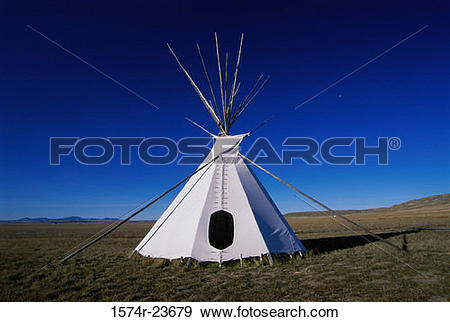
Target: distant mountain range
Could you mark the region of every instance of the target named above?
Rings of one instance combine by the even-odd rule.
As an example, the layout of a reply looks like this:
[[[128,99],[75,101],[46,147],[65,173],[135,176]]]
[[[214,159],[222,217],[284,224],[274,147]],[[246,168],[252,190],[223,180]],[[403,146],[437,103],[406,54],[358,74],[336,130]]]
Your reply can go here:
[[[412,200],[389,207],[374,208],[359,210],[336,210],[335,212],[341,215],[374,213],[387,210],[392,211],[408,211],[423,210],[430,211],[434,209],[442,210],[450,213],[450,194],[443,194]],[[31,223],[48,222],[52,223],[75,222],[95,222],[116,221],[120,219],[107,217],[103,218],[86,218],[75,216],[70,217],[56,218],[39,217],[33,218],[28,217],[12,220],[4,220],[0,222],[23,223]],[[285,214],[286,217],[294,217],[298,216],[302,217],[307,216],[314,216],[321,215],[320,212],[314,211],[307,212],[293,212]],[[140,221],[146,221],[150,222],[155,220],[137,220]]]
[[[75,216],[70,216],[72,217],[54,218],[41,217],[31,218],[27,217],[13,220],[4,220],[1,222],[11,222],[24,223],[28,222],[32,223],[41,222],[93,222],[114,221],[119,220],[119,218],[111,218],[107,217],[103,218],[86,218]]]

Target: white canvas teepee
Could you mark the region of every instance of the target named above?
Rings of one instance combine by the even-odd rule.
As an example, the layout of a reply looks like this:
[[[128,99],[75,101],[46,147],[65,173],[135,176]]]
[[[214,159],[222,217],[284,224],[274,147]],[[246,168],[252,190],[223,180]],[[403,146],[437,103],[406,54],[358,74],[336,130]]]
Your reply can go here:
[[[272,264],[271,253],[302,253],[307,250],[298,239],[264,188],[244,161],[249,162],[326,211],[323,211],[305,200],[310,205],[333,219],[342,219],[397,250],[402,251],[400,247],[382,238],[365,227],[335,212],[324,204],[280,178],[239,152],[239,147],[243,139],[269,120],[268,119],[249,132],[241,135],[230,135],[230,129],[267,82],[268,78],[260,84],[263,74],[258,79],[246,97],[239,104],[235,99],[240,86],[237,80],[243,40],[242,34],[236,63],[236,67],[230,87],[228,88],[227,70],[223,81],[217,34],[215,34],[217,60],[220,84],[219,88],[220,96],[215,95],[199,46],[198,51],[213,101],[208,101],[181,63],[168,44],[169,49],[219,129],[219,135],[214,135],[195,122],[188,120],[213,137],[214,141],[213,149],[197,170],[143,206],[136,208],[124,219],[117,222],[90,238],[59,261],[63,263],[99,241],[180,186],[187,183],[134,251],[148,257],[172,259],[179,258],[195,259],[200,262],[209,261],[219,262],[258,256],[267,255]],[[228,67],[228,54],[224,64]],[[361,236],[364,240],[369,241],[366,237]],[[341,223],[347,229],[354,231]]]
[[[286,253],[305,252],[305,248],[295,235],[266,191],[239,154],[239,147],[244,137],[250,134],[236,135],[229,135],[230,128],[262,88],[265,82],[257,89],[262,75],[242,103],[238,104],[234,100],[240,85],[237,81],[243,38],[242,34],[236,63],[236,67],[231,84],[231,89],[227,89],[227,71],[223,82],[217,35],[215,34],[217,59],[220,84],[221,112],[219,109],[214,92],[199,46],[198,50],[214,103],[207,100],[170,47],[171,52],[221,132],[217,136],[212,134],[191,120],[214,138],[214,145],[210,154],[203,162],[135,250],[143,256],[172,259],[179,258],[193,258],[200,262],[207,261],[220,262],[264,255],[274,253]],[[224,65],[228,66],[228,55]]]
[[[204,166],[216,156],[220,156],[216,160],[194,175],[190,179],[150,231],[136,248],[137,252],[144,256],[169,259],[182,258],[193,258],[200,262],[208,261],[219,262],[263,255],[273,253],[291,253],[306,251],[261,184],[247,165],[239,155],[239,145],[245,135],[215,137],[213,150],[200,167]]]

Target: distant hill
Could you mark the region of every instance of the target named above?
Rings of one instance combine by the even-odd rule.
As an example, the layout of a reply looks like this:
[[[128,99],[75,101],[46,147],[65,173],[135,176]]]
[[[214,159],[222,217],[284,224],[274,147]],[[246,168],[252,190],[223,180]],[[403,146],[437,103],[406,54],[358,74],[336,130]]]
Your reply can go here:
[[[448,194],[435,195],[433,196],[427,197],[413,200],[398,204],[391,207],[389,208],[418,208],[427,207],[434,206],[432,207],[445,206],[449,206],[450,204],[450,193]]]
[[[431,208],[442,209],[446,209],[450,210],[450,193],[446,194],[436,195],[418,199],[416,199],[405,202],[388,207],[373,208],[360,210],[336,210],[335,212],[341,215],[350,214],[354,214],[361,213],[359,214],[370,213],[385,211],[416,210],[425,209],[429,210]],[[284,216],[290,217],[299,216],[316,216],[321,214],[317,211],[310,211],[308,212],[294,212],[288,213]]]

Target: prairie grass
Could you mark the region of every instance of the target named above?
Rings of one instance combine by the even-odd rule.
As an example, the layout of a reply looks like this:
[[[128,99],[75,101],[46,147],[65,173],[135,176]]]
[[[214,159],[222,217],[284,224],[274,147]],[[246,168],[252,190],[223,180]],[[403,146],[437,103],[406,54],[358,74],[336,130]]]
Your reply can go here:
[[[288,215],[288,220],[296,233],[310,250],[305,257],[274,256],[275,262],[271,267],[266,258],[261,263],[259,258],[244,260],[242,268],[239,262],[225,263],[221,269],[214,263],[200,265],[196,263],[188,270],[179,260],[171,262],[159,259],[150,259],[135,255],[129,259],[128,255],[150,228],[151,224],[144,222],[132,222],[125,225],[99,243],[62,265],[54,261],[78,243],[105,227],[109,223],[68,223],[0,224],[0,301],[7,301],[448,301],[450,297],[450,231],[425,231],[409,230],[410,227],[450,227],[450,214],[448,204],[443,205],[398,209],[389,208],[348,214],[349,218],[369,227],[399,246],[406,245],[409,251],[403,255],[381,242],[368,242],[345,229],[329,217]]]

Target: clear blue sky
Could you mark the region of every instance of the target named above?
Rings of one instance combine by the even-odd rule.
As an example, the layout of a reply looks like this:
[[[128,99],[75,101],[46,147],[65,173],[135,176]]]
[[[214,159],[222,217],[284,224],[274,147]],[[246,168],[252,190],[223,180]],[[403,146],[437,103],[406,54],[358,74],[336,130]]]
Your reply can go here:
[[[205,84],[195,45],[199,41],[211,70],[214,65],[213,32],[218,31],[223,47],[235,55],[241,31],[245,33],[241,72],[242,92],[249,88],[260,72],[272,77],[262,93],[234,129],[234,133],[247,131],[273,113],[276,117],[247,140],[243,149],[258,136],[269,137],[278,149],[284,138],[290,136],[309,136],[320,141],[331,136],[362,136],[374,143],[378,136],[401,137],[403,145],[401,150],[392,152],[389,166],[377,166],[373,161],[365,166],[308,166],[299,161],[290,166],[267,166],[274,172],[334,208],[363,208],[383,206],[425,196],[449,192],[450,174],[449,124],[450,118],[450,77],[449,2],[424,1],[384,2],[347,1],[257,2],[226,1],[215,5],[212,1],[189,4],[179,1],[129,1],[125,2],[103,1],[35,1],[25,2],[3,1],[0,5],[0,219],[43,216],[51,217],[78,216],[91,217],[118,216],[150,197],[163,191],[194,170],[193,166],[149,166],[139,161],[134,153],[131,166],[120,166],[117,158],[105,166],[84,166],[67,157],[60,166],[49,166],[49,136],[135,136],[142,137],[167,136],[177,140],[185,136],[203,136],[202,132],[184,120],[186,115],[214,130],[213,123],[167,50],[168,41],[205,91]],[[308,209],[286,188],[255,168],[257,174],[283,212]],[[30,25],[58,42],[160,107],[156,110],[32,31],[25,26]],[[425,25],[429,27],[296,111],[293,107]],[[139,218],[155,219],[172,199],[173,194]]]

